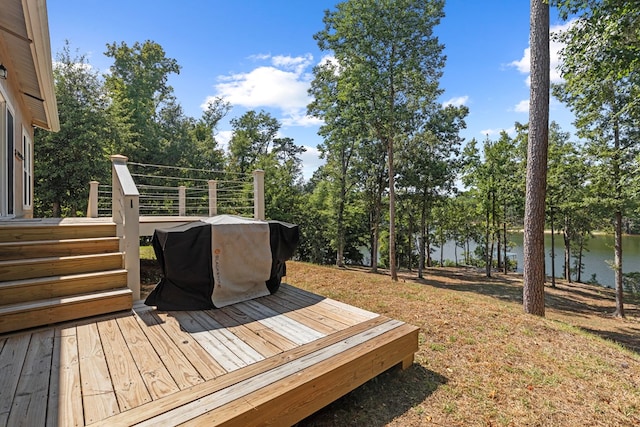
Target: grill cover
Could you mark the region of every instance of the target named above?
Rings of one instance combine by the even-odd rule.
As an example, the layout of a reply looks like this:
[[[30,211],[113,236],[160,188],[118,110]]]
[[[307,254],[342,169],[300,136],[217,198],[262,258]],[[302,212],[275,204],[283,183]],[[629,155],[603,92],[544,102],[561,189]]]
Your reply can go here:
[[[220,215],[206,220],[186,224],[167,229],[157,229],[151,242],[163,276],[144,303],[162,310],[199,310],[221,307],[276,292],[286,271],[285,261],[291,258],[299,241],[299,226],[278,221],[261,221],[229,215]]]

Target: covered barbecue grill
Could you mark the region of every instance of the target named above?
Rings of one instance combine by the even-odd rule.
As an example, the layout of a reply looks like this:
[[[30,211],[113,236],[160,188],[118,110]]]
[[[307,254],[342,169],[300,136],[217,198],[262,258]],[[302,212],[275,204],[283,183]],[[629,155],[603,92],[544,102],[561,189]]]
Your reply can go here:
[[[292,257],[299,240],[299,226],[278,221],[263,221],[228,215],[221,215],[190,223],[167,229],[156,229],[152,241],[154,252],[164,275],[144,303],[162,310],[201,310],[224,306],[274,293],[278,290],[282,277],[286,275],[286,261]]]

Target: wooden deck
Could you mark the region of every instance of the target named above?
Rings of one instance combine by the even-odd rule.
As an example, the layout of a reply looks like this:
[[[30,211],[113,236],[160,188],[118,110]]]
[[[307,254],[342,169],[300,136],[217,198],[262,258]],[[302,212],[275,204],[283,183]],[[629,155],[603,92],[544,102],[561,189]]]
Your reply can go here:
[[[276,294],[216,310],[205,311],[161,312],[138,303],[133,311],[0,336],[0,425],[50,426],[199,425],[292,425],[396,364],[409,367],[418,348],[418,329],[412,326],[283,284]]]

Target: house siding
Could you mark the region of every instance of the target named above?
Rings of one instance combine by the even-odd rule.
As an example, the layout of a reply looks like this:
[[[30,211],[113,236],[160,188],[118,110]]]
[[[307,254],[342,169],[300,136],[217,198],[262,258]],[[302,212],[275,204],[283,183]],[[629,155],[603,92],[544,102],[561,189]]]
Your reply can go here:
[[[13,153],[5,153],[8,160],[13,162],[13,204],[14,216],[17,218],[33,218],[33,203],[30,208],[25,209],[23,202],[24,181],[23,166],[24,168],[23,138],[25,132],[32,142],[32,148],[35,144],[33,126],[31,126],[32,118],[29,112],[22,103],[22,98],[17,87],[16,79],[15,75],[12,76],[9,65],[5,65],[9,70],[8,78],[5,80],[0,80],[0,91],[6,103],[1,113],[6,115],[6,108],[10,110],[13,116]],[[31,176],[31,198],[33,201],[33,168],[34,162],[33,151],[30,154]],[[8,57],[0,49],[0,62],[4,64],[10,64],[10,60],[4,59]],[[3,127],[1,140],[5,147],[8,145],[6,139],[8,132]],[[3,174],[7,174],[7,162],[3,160],[1,169]],[[2,194],[3,199],[7,197],[7,194]],[[2,188],[3,193],[8,190]]]

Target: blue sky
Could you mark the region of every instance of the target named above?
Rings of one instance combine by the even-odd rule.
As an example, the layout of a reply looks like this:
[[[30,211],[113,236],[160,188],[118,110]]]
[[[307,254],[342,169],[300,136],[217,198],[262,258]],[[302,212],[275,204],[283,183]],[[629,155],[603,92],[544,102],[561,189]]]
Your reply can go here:
[[[282,123],[281,136],[293,137],[297,144],[308,148],[303,157],[305,179],[321,164],[316,147],[321,140],[317,133],[319,122],[305,115],[312,68],[330,53],[319,50],[312,36],[323,28],[323,10],[335,8],[336,0],[190,0],[176,1],[154,0],[47,0],[52,52],[54,56],[62,50],[65,40],[69,40],[72,49],[86,55],[91,65],[102,72],[107,72],[112,60],[104,56],[107,43],[133,43],[151,40],[163,46],[167,56],[176,59],[181,68],[180,74],[171,76],[169,81],[186,115],[198,118],[208,97],[222,96],[234,106],[219,130],[218,140],[225,144],[230,134],[229,120],[251,109],[268,111]],[[502,128],[513,134],[514,121],[528,121],[528,74],[529,0],[490,0],[486,1],[448,0],[445,7],[446,16],[435,30],[440,42],[445,45],[446,65],[441,83],[444,92],[440,102],[468,105],[470,112],[463,138],[484,140],[487,135],[494,140]],[[551,104],[551,120],[556,120],[565,131],[572,131],[572,114],[555,100]],[[551,17],[552,28],[562,24],[552,10]],[[552,45],[552,62],[558,47]]]

